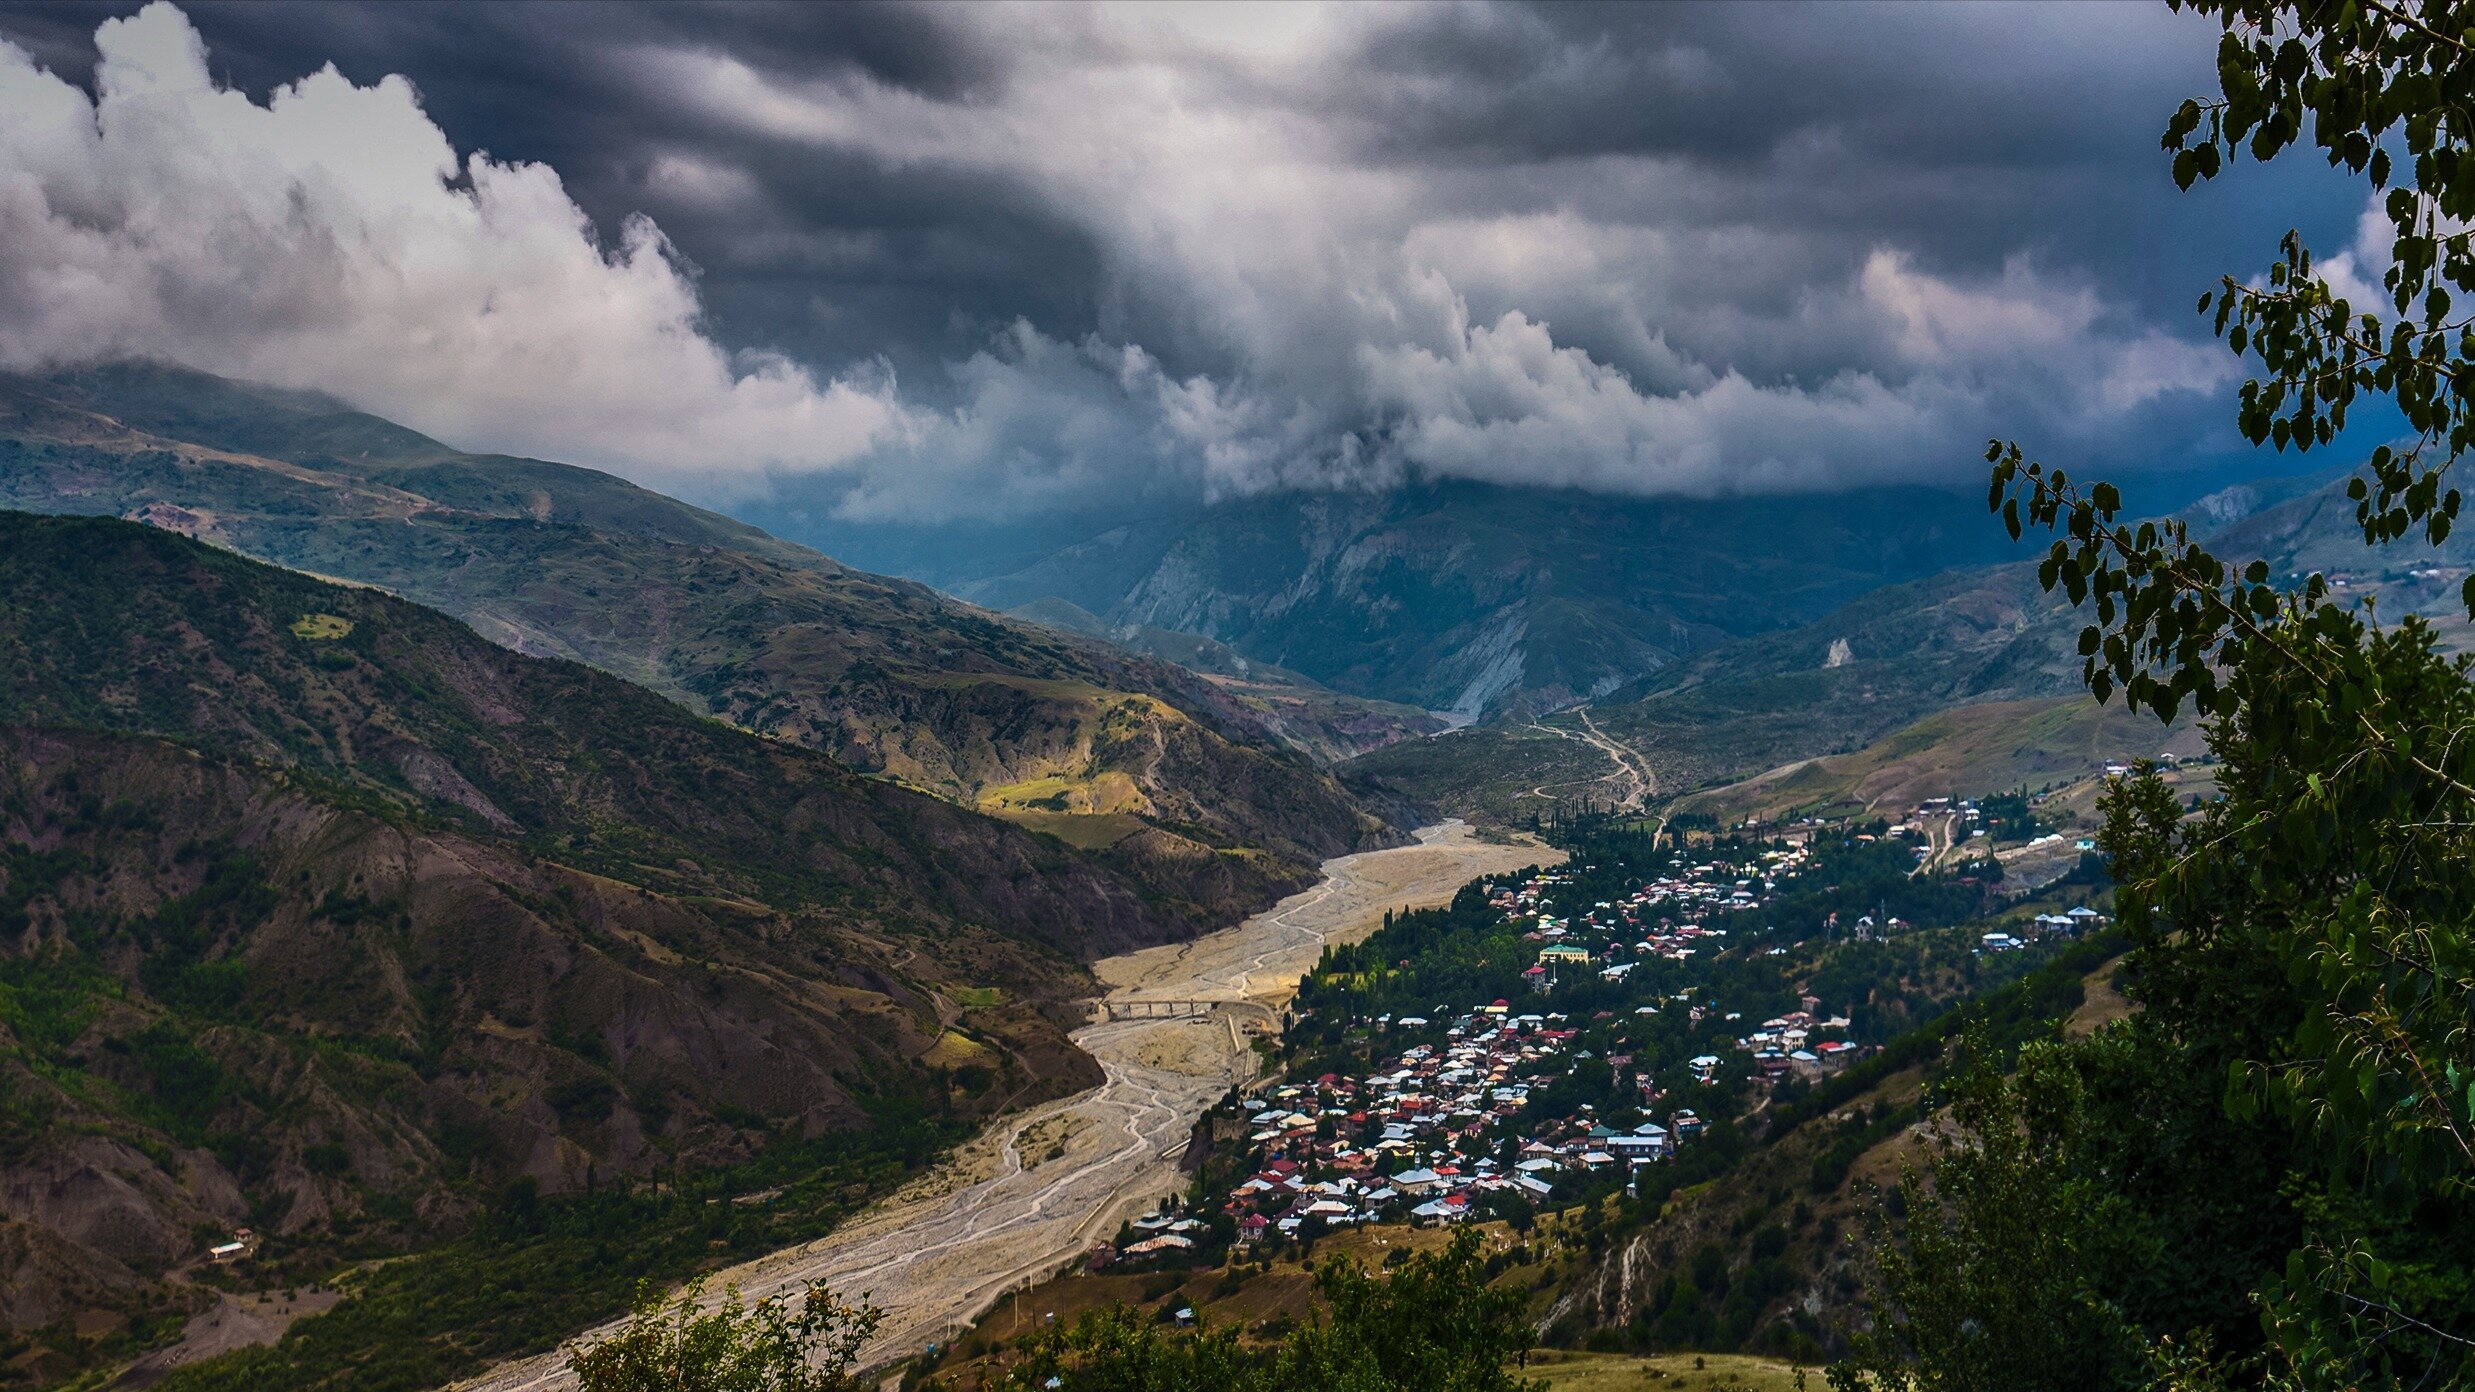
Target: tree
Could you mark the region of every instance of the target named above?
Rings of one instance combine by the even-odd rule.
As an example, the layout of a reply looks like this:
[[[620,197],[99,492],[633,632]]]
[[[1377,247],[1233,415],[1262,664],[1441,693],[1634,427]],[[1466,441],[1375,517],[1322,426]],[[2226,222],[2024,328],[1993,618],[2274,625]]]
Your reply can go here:
[[[1478,1236],[1465,1230],[1444,1250],[1419,1255],[1382,1277],[1347,1259],[1327,1260],[1316,1273],[1316,1288],[1329,1309],[1325,1318],[1295,1328],[1275,1349],[1248,1349],[1230,1327],[1172,1334],[1124,1306],[1088,1314],[1069,1328],[1048,1328],[1023,1341],[1019,1359],[989,1386],[1007,1392],[1054,1388],[1067,1392],[1543,1392],[1543,1385],[1522,1380],[1513,1369],[1533,1345],[1518,1293],[1488,1289]]]
[[[1904,1169],[1897,1203],[1881,1205],[1870,1224],[1878,1262],[1869,1294],[1870,1326],[1852,1337],[1852,1354],[1829,1371],[1837,1392],[1873,1388],[1917,1392],[2028,1392],[2141,1387],[2150,1373],[2140,1321],[2120,1301],[2139,1284],[2134,1274],[2153,1258],[2152,1227],[2131,1200],[2123,1169],[2089,1162],[2105,1151],[2105,1132],[2120,1123],[2099,1094],[2107,1073],[2086,1068],[2085,1051],[2051,1042],[2027,1045],[2009,1075],[1979,1030],[1961,1046],[1967,1061],[1948,1091],[1948,1113],[1932,1133],[1930,1177]]]
[[[1370,1273],[1352,1259],[1327,1260],[1316,1273],[1317,1291],[1330,1306],[1330,1318],[1296,1330],[1282,1351],[1275,1387],[1309,1392],[1531,1392],[1544,1386],[1523,1380],[1513,1370],[1534,1344],[1519,1292],[1487,1287],[1479,1236],[1464,1229],[1443,1251],[1417,1256],[1385,1278]]]
[[[2155,1373],[2173,1384],[2317,1387],[2475,1387],[2475,875],[2475,682],[2417,618],[2384,628],[2312,577],[2273,577],[2266,562],[2229,565],[2177,522],[2128,522],[2119,490],[2029,462],[2017,444],[1994,443],[1989,501],[2015,536],[2034,526],[2055,532],[2039,580],[2094,613],[2079,637],[2089,690],[2169,720],[2187,705],[2207,718],[2224,796],[2191,820],[2151,775],[2110,801],[2106,838],[2147,1032],[2185,1064],[2221,1079],[2210,1118],[2181,1118],[2191,1128],[2273,1121],[2284,1133],[2277,1194],[2255,1202],[2291,1209],[2297,1240],[2247,1284],[2261,1316],[2257,1349],[2230,1349],[2127,1306],[2157,1347]],[[2227,278],[2200,303],[2229,347],[2254,365],[2236,423],[2251,443],[2300,452],[2333,447],[2358,406],[2393,407],[2409,433],[2371,450],[2350,488],[2365,545],[2448,537],[2462,502],[2450,474],[2475,441],[2475,321],[2453,309],[2475,286],[2475,163],[2466,146],[2475,107],[2475,3],[2198,1],[2222,25],[2218,97],[2184,103],[2163,137],[2182,187],[2215,177],[2245,156],[2266,162],[2310,142],[2331,165],[2363,178],[2394,234],[2378,304],[2349,303],[2293,232],[2258,279]],[[1950,1300],[1972,1268],[1962,1260],[1915,1294]],[[1931,1266],[1913,1252],[1885,1269],[1917,1275]],[[2082,1164],[2090,1147],[2064,1143],[2062,1169]],[[1993,1132],[1972,1130],[1981,1154],[2000,1149]],[[2023,1251],[1987,1251],[1978,1262],[2018,1261]],[[2475,576],[2460,597],[2475,613]]]
[[[796,1308],[782,1295],[746,1305],[734,1286],[713,1306],[704,1302],[701,1282],[694,1282],[666,1301],[647,1283],[639,1287],[630,1320],[606,1341],[572,1351],[569,1360],[581,1392],[854,1392],[863,1384],[850,1374],[859,1352],[878,1324],[883,1312],[873,1307],[844,1305],[820,1285],[810,1285]]]
[[[988,1387],[1008,1392],[1061,1388],[1077,1392],[1273,1392],[1263,1358],[1239,1345],[1234,1327],[1174,1334],[1134,1309],[1120,1305],[1087,1314],[1070,1327],[1048,1327],[1023,1340],[1020,1359]]]

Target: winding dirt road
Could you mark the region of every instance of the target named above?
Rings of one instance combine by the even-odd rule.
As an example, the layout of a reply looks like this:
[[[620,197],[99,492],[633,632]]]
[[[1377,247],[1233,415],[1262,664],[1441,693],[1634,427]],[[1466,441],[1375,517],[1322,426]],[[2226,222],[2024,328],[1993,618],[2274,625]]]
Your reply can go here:
[[[1598,727],[1586,707],[1576,709],[1576,714],[1587,732],[1587,739],[1616,764],[1618,772],[1615,779],[1624,785],[1620,804],[1627,809],[1639,809],[1658,792],[1657,778],[1648,760],[1631,747],[1617,740]]]
[[[1655,771],[1647,758],[1631,747],[1615,739],[1595,723],[1586,707],[1575,707],[1572,711],[1584,728],[1580,733],[1532,721],[1527,728],[1565,740],[1589,744],[1610,760],[1614,770],[1595,778],[1542,783],[1520,796],[1556,801],[1550,789],[1615,784],[1619,809],[1640,810],[1659,792]]]
[[[1384,910],[1444,903],[1470,878],[1563,858],[1551,848],[1482,842],[1460,821],[1421,829],[1414,845],[1328,860],[1323,881],[1240,925],[1196,940],[1106,959],[1094,965],[1113,1005],[1150,1000],[1206,1000],[1223,1003],[1206,1018],[1106,1020],[1073,1036],[1104,1067],[1104,1082],[1081,1094],[1002,1120],[940,1167],[825,1238],[721,1272],[711,1284],[758,1299],[821,1281],[846,1298],[864,1294],[887,1314],[862,1359],[872,1369],[899,1364],[966,1325],[1009,1290],[1044,1279],[1182,1182],[1173,1158],[1202,1112],[1253,1069],[1240,1020],[1270,1028],[1327,942],[1355,942],[1379,925]],[[506,1364],[456,1386],[457,1392],[563,1392],[574,1387],[562,1352]]]

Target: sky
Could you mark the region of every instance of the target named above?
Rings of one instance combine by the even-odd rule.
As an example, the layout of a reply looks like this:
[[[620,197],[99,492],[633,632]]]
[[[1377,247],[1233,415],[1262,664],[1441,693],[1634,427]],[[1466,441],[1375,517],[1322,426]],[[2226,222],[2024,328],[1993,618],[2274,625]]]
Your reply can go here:
[[[740,513],[816,509],[851,524],[964,525],[1256,494],[1462,479],[1645,497],[1976,482],[1987,436],[2019,437],[2041,456],[2118,471],[2234,468],[2229,403],[2241,371],[2192,308],[2218,275],[2264,267],[2288,226],[2333,249],[2355,239],[2362,193],[2295,160],[2177,193],[2156,137],[2178,101],[2211,90],[2214,23],[2154,4],[1120,5],[156,4],[0,7],[0,369],[39,370],[136,355],[333,395],[461,446],[583,462]]]

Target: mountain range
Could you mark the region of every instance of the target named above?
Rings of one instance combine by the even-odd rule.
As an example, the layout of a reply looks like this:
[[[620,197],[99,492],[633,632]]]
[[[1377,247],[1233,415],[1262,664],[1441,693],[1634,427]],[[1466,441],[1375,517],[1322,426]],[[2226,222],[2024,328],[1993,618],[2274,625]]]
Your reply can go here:
[[[1858,751],[1937,712],[1992,703],[2039,702],[2083,693],[2078,637],[2089,618],[2037,585],[2034,562],[1961,567],[1872,590],[1812,622],[1733,640],[1681,660],[1571,713],[1496,723],[1368,753],[1344,766],[1342,776],[1366,796],[1410,805],[1455,808],[1511,822],[1547,810],[1557,799],[1610,801],[1623,779],[1604,746],[1611,742],[1654,773],[1660,799],[1727,784],[1795,761]],[[2447,646],[2464,647],[2475,637],[2458,605],[2458,587],[2475,566],[2475,541],[2454,536],[2436,548],[2416,538],[2366,552],[2342,477],[2272,478],[2212,493],[2183,509],[2203,542],[2238,565],[2259,558],[2289,581],[2318,570],[2387,619],[2426,614]],[[1975,525],[2000,536],[2000,524],[1988,516]],[[2155,752],[2132,739],[2118,753]]]
[[[822,753],[731,727],[583,664],[519,655],[443,615],[366,587],[329,584],[143,525],[0,513],[0,936],[0,1188],[9,1198],[0,1244],[9,1325],[35,1327],[71,1309],[142,1309],[182,1297],[164,1278],[198,1249],[195,1233],[249,1225],[287,1240],[289,1256],[396,1250],[460,1230],[483,1197],[520,1178],[547,1196],[662,1167],[728,1165],[786,1139],[872,1127],[885,1107],[963,1116],[1081,1087],[1097,1072],[1066,1040],[1091,956],[1189,935],[1209,922],[1054,839],[848,769]]]
[[[906,1137],[1083,1086],[1095,1066],[1068,1041],[1098,955],[1193,936],[1307,883],[1322,858],[1399,841],[1403,824],[1451,812],[1510,824],[1576,798],[1768,815],[1819,800],[1866,806],[1962,778],[2035,778],[2144,748],[2138,725],[2077,701],[2079,624],[1973,499],[1909,489],[1825,499],[1616,501],[1465,485],[1230,503],[1045,548],[906,561],[965,597],[866,571],[591,469],[463,452],[325,399],[151,366],[0,379],[0,507],[0,603],[0,1195],[0,1324],[23,1331],[79,1311],[186,1312],[198,1292],[174,1277],[205,1233],[257,1227],[295,1268],[424,1249],[473,1230],[511,1184],[552,1197],[658,1173],[719,1173],[821,1138]],[[2364,555],[2340,484],[2308,478],[2231,488],[2191,507],[2220,551],[2290,575],[2318,568],[2386,614],[2450,610],[2475,538]]]
[[[1059,542],[932,544],[900,528],[832,533],[975,601],[868,572],[598,472],[535,460],[469,455],[323,398],[127,363],[49,378],[0,378],[0,505],[134,517],[315,574],[377,585],[448,611],[510,647],[588,661],[717,717],[1066,839],[1199,913],[1224,916],[1303,882],[1315,860],[1395,836],[1368,807],[1399,821],[1446,810],[1509,818],[1607,784],[1606,739],[1639,756],[1668,796],[1805,757],[1850,752],[1933,711],[1976,702],[2049,698],[2077,691],[2077,619],[2034,585],[2033,570],[1974,498],[1914,487],[1823,497],[1627,500],[1469,484],[1228,501]],[[2217,545],[2291,573],[2321,568],[2383,608],[2443,611],[2475,542],[2396,547],[2367,571],[2340,485],[2305,477],[2231,487],[2185,508]],[[1449,721],[1480,727],[1428,740]]]
[[[1103,631],[1134,637],[1166,631],[1208,638],[1250,661],[1289,670],[1346,693],[1444,711],[1463,721],[1554,710],[1611,694],[1735,638],[1805,624],[1882,585],[2019,554],[1970,496],[1915,486],[1828,496],[1628,499],[1566,491],[1441,482],[1378,493],[1286,494],[1228,501],[1123,524],[1051,547],[907,544],[848,527],[818,533],[978,603],[1033,614],[1061,604],[1095,617]]]
[[[1398,833],[1364,811],[1299,748],[1339,757],[1423,729],[1424,716],[1272,681],[1220,681],[1083,636],[961,604],[917,583],[863,573],[744,525],[594,471],[534,460],[468,455],[321,397],[246,386],[197,373],[126,365],[46,378],[0,378],[0,507],[131,517],[305,572],[383,588],[446,611],[517,651],[581,659],[749,730],[825,751],[844,763],[1064,837],[1212,917],[1248,910],[1305,881],[1321,858],[1384,843]]]

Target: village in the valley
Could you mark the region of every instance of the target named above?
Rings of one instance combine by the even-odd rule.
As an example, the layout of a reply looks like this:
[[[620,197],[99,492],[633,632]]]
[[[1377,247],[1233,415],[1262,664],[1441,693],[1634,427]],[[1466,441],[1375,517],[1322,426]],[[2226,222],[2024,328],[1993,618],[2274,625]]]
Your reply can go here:
[[[1860,831],[1819,822],[1670,841],[1617,865],[1575,865],[1478,882],[1451,911],[1460,920],[1425,951],[1442,960],[1474,938],[1515,956],[1475,961],[1473,977],[1505,983],[1501,994],[1398,1005],[1438,970],[1409,956],[1379,963],[1411,925],[1328,955],[1298,1002],[1291,1036],[1335,1041],[1358,1065],[1316,1069],[1312,1046],[1292,1057],[1290,1070],[1207,1118],[1231,1181],[1173,1211],[1152,1212],[1093,1255],[1093,1265],[1177,1260],[1210,1245],[1266,1246],[1376,1222],[1438,1226],[1499,1217],[1522,1224],[1531,1213],[1638,1188],[1641,1177],[1694,1145],[1714,1119],[1758,1111],[1772,1096],[1812,1087],[1866,1057],[1910,1012],[1854,999],[1884,963],[1962,954],[1980,963],[2080,936],[2106,917],[2062,889],[2023,909],[2026,885],[1995,893],[1978,883],[1990,861],[1959,864],[1933,882],[1970,907],[1923,928],[1894,913],[1825,909],[1866,872],[1919,886],[1937,840],[1991,844],[1986,814],[1975,802],[1934,799],[1895,824]],[[2060,838],[2036,828],[2013,844],[2044,848]],[[1978,915],[1979,902],[2013,911]]]

